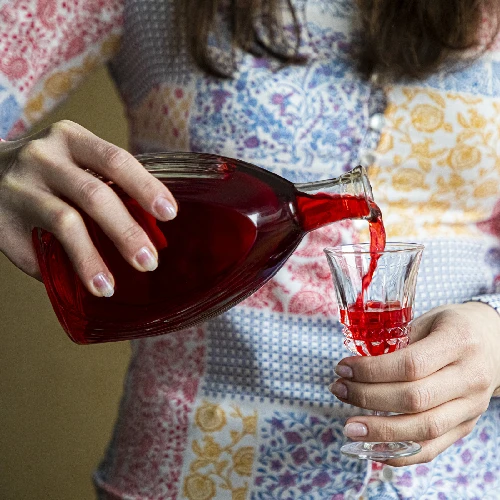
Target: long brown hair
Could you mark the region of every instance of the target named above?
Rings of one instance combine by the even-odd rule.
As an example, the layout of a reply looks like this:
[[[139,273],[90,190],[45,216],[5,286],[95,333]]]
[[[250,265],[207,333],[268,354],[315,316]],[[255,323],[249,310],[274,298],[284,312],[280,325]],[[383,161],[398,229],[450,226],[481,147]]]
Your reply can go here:
[[[361,39],[354,54],[362,74],[368,76],[375,71],[395,77],[421,78],[431,73],[445,62],[458,56],[464,61],[464,52],[468,50],[482,51],[492,42],[498,30],[500,2],[493,0],[356,0],[361,24]],[[299,55],[300,27],[291,0],[177,0],[177,7],[184,10],[187,25],[183,28],[191,55],[199,66],[213,75],[225,77],[230,76],[236,67],[234,51],[237,47],[249,52],[272,57],[286,63],[301,63],[305,59]],[[219,38],[218,14],[222,2],[228,5],[227,27],[231,40],[228,57],[222,62],[209,48],[210,37]],[[485,31],[482,26],[484,18],[490,23],[484,41],[480,37]],[[285,15],[291,18],[292,31],[284,20]]]
[[[366,75],[376,71],[398,77],[421,78],[427,76],[447,61],[469,60],[488,48],[495,38],[498,28],[499,1],[491,0],[358,0],[362,26],[362,39],[359,55],[359,66]],[[488,18],[488,26],[482,24]],[[467,58],[465,51],[470,51]]]

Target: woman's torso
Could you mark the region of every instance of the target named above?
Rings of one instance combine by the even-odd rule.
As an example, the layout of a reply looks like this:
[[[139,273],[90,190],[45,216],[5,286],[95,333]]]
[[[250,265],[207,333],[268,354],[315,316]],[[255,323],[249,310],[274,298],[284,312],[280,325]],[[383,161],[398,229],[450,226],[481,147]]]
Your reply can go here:
[[[350,52],[357,39],[354,1],[298,0],[294,2],[302,27],[301,53],[309,57],[307,64],[279,68],[277,63],[248,54],[238,54],[239,65],[233,79],[222,80],[205,75],[195,67],[175,35],[172,2],[126,0],[121,47],[110,68],[126,104],[133,152],[172,150],[202,151],[240,158],[270,170],[296,183],[334,177],[362,162],[368,168],[376,200],[382,209],[390,240],[419,240],[427,244],[417,291],[417,315],[442,303],[458,302],[492,291],[500,263],[495,217],[500,185],[499,137],[500,79],[494,50],[472,66],[452,75],[439,74],[420,84],[382,86],[359,78]],[[327,390],[336,363],[348,354],[342,342],[327,264],[322,251],[324,247],[368,238],[364,222],[344,222],[310,233],[278,274],[256,294],[221,316],[187,331],[135,342],[120,414],[112,444],[95,478],[99,487],[124,498],[254,499],[335,499],[359,497],[361,491],[370,498],[494,498],[498,490],[500,406],[494,401],[471,435],[457,443],[430,464],[370,474],[370,464],[340,456],[343,421],[361,411],[335,399]]]

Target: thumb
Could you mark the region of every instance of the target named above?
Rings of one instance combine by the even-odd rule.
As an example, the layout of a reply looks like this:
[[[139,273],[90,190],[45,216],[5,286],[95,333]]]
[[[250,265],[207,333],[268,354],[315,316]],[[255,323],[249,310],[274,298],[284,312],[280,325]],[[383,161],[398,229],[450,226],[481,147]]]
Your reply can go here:
[[[410,344],[418,341],[428,336],[431,331],[434,324],[439,314],[449,306],[439,306],[429,311],[415,319],[411,324],[411,328],[409,336],[410,340]]]

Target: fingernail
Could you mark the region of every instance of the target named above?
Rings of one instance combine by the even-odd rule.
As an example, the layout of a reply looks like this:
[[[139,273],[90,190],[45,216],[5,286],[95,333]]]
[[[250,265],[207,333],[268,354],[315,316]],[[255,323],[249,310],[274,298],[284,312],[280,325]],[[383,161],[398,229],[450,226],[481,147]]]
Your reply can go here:
[[[368,435],[368,431],[367,427],[363,424],[359,423],[350,423],[345,425],[343,432],[346,437],[352,437],[350,438],[358,437],[362,437]]]
[[[155,203],[154,207],[157,213],[161,219],[166,220],[171,220],[175,218],[177,214],[177,212],[173,204],[165,198],[158,198]]]
[[[348,391],[346,385],[343,384],[337,381],[329,385],[329,389],[332,394],[343,399],[347,399]]]
[[[352,369],[348,366],[338,364],[335,369],[335,373],[341,377],[346,378],[351,378],[353,377],[353,373]]]
[[[153,254],[149,248],[143,247],[136,255],[135,259],[138,264],[146,271],[154,271],[158,267],[158,263],[157,259]]]
[[[103,273],[99,273],[93,278],[92,282],[94,287],[101,296],[106,297],[111,297],[114,293],[114,288],[112,283],[108,276]]]

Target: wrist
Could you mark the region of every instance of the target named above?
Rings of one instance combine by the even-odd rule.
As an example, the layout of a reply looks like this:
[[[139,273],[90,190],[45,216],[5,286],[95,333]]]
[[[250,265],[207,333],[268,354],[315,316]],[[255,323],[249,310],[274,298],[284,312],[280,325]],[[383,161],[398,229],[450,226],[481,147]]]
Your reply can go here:
[[[460,304],[465,308],[471,311],[471,314],[477,314],[478,316],[479,324],[483,325],[487,324],[489,328],[496,330],[496,334],[497,332],[500,337],[500,315],[498,310],[495,305],[487,301],[471,300]]]
[[[468,301],[461,305],[468,308],[474,319],[485,335],[486,345],[489,345],[489,356],[494,357],[491,361],[493,368],[497,373],[497,380],[494,386],[492,397],[500,397],[500,356],[496,353],[500,353],[500,315],[498,311],[493,305],[488,302],[476,301]]]

